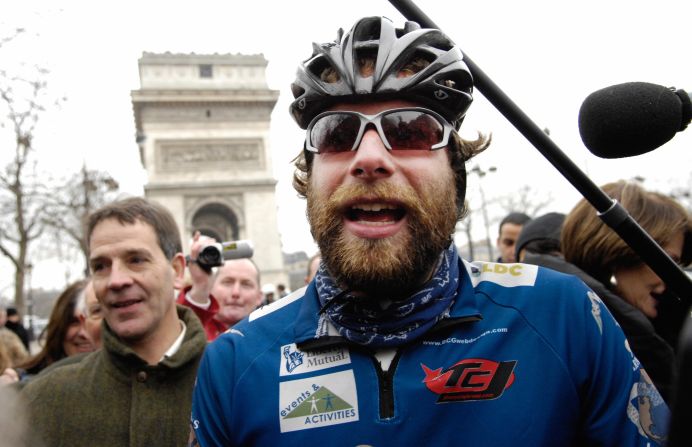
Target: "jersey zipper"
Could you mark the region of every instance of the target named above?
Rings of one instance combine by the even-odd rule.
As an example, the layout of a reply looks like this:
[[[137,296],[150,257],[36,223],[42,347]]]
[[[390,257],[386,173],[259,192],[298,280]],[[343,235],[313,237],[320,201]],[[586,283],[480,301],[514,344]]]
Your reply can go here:
[[[383,371],[379,361],[374,357],[372,358],[378,378],[379,390],[379,415],[380,419],[389,419],[394,417],[394,376],[399,359],[401,354],[401,350],[398,350],[393,359],[387,371]]]

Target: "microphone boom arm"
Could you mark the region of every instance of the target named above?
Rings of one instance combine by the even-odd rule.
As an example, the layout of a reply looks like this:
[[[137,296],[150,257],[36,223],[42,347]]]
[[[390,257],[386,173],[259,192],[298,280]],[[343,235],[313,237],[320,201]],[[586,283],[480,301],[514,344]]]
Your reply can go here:
[[[582,195],[597,211],[603,222],[614,230],[668,286],[671,292],[684,302],[687,306],[692,305],[692,281],[668,255],[639,225],[619,203],[611,198],[589,179],[564,153],[497,85],[463,52],[464,60],[472,74],[475,86],[490,102]],[[406,19],[419,23],[422,27],[440,29],[437,25],[410,0],[388,0]]]

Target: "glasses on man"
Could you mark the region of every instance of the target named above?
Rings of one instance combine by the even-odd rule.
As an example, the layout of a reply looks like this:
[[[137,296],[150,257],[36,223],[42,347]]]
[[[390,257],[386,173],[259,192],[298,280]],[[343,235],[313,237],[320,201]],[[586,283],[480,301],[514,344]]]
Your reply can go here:
[[[367,115],[353,111],[327,111],[316,116],[310,123],[307,129],[306,147],[309,151],[322,154],[357,150],[368,125],[372,124],[378,133],[383,143],[388,150],[437,150],[445,147],[448,143],[453,126],[440,115],[429,109],[417,107],[388,109],[374,115]]]

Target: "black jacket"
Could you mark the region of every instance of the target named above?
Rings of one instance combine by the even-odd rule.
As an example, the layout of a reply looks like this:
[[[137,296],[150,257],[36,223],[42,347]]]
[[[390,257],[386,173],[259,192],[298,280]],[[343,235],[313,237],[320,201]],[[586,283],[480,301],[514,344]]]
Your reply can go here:
[[[525,263],[542,266],[565,273],[572,274],[580,278],[599,296],[621,327],[628,340],[633,352],[651,378],[662,397],[670,405],[671,390],[674,384],[677,367],[675,352],[672,346],[660,335],[656,331],[653,324],[642,312],[631,305],[600,282],[577,267],[558,256],[543,254],[536,254],[527,252],[523,261]]]

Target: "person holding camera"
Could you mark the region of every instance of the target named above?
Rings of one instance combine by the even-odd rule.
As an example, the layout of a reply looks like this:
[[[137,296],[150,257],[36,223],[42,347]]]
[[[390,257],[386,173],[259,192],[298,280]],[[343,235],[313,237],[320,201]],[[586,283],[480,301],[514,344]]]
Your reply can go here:
[[[203,324],[208,342],[215,340],[219,335],[244,318],[261,304],[262,300],[259,270],[252,260],[248,258],[225,260],[215,273],[206,265],[198,262],[199,255],[204,248],[216,243],[215,239],[202,235],[198,230],[193,237],[188,260],[188,269],[191,281],[191,285],[184,288],[180,291],[177,302],[192,309],[197,315]]]

